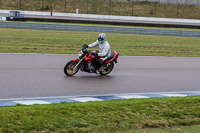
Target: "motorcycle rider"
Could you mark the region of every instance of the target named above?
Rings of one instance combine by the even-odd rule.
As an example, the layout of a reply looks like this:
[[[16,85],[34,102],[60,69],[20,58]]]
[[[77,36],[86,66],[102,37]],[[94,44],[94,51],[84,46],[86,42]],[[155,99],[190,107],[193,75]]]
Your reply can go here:
[[[99,46],[99,51],[100,52],[96,53],[99,57],[99,64],[102,65],[104,61],[110,57],[111,56],[111,52],[110,45],[106,39],[106,35],[105,33],[101,33],[98,35],[98,39],[94,42],[88,45],[85,44],[84,47],[88,48],[92,48],[98,46]]]

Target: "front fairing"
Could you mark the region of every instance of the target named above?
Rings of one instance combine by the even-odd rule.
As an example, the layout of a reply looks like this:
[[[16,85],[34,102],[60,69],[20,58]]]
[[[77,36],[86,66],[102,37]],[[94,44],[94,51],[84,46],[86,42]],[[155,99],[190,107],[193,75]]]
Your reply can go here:
[[[77,63],[80,61],[77,59],[73,59],[71,60]]]
[[[83,48],[83,49],[78,51],[78,55],[77,59],[74,59],[75,62],[79,61],[78,62],[80,61],[86,65],[90,62],[93,62],[98,60],[100,58],[96,55],[95,57],[92,53],[97,52],[95,51],[87,51],[87,50]]]

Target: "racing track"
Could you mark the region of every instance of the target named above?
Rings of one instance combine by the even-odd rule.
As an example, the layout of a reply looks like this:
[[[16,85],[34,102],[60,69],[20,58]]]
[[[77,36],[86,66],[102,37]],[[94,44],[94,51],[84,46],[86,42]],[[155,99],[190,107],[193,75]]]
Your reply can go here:
[[[95,74],[91,74],[79,71],[76,76],[70,77],[64,76],[63,69],[65,63],[73,58],[76,58],[76,55],[37,54],[0,54],[0,99],[22,98],[43,97],[66,96],[89,95],[117,94],[124,93],[165,92],[190,91],[200,91],[200,57],[155,57],[133,56],[120,56],[117,64],[111,74],[107,76],[100,76]]]

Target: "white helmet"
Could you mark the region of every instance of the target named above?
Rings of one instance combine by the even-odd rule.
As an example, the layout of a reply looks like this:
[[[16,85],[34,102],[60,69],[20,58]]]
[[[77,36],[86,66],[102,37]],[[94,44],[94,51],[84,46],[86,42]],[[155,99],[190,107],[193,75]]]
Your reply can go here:
[[[105,42],[106,41],[106,37],[105,33],[100,33],[98,36],[98,42],[101,43]]]

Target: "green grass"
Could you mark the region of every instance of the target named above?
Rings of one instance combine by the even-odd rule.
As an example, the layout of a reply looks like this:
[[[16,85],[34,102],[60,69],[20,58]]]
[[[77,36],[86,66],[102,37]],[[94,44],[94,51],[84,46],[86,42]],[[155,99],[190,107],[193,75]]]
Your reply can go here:
[[[75,103],[64,103],[48,105],[19,106],[9,107],[0,107],[0,132],[19,132],[17,133],[26,132],[34,132],[32,133],[41,132],[59,132],[61,133],[68,132],[129,132],[137,131],[139,132],[146,131],[151,132],[166,131],[177,131],[181,130],[186,131],[191,129],[193,131],[199,131],[199,126],[194,125],[200,125],[200,96],[195,97],[173,98],[161,98],[141,99],[119,100],[114,100],[99,102]],[[197,128],[186,127],[182,128],[182,126],[194,126]]]
[[[132,130],[134,129],[126,130],[118,131],[115,133],[199,133],[200,131],[200,126],[198,125],[196,126],[180,126],[176,127],[162,128],[152,128],[142,129],[138,130],[140,129]]]
[[[69,54],[76,54],[77,52],[76,50],[81,48],[83,44],[89,44],[96,41],[98,33],[96,32],[90,32],[68,31],[61,31],[41,30],[19,29],[12,29],[0,28],[0,52],[3,53],[46,53]],[[200,38],[185,37],[163,36],[147,35],[125,34],[111,33],[107,33],[107,39],[111,45],[111,50],[117,50],[121,55],[136,56],[172,56],[193,57],[200,57]]]
[[[66,133],[71,132],[109,132],[130,133],[134,132],[138,133],[142,132],[159,133],[177,132],[178,133],[195,133],[200,131],[200,97],[185,97],[183,98],[159,98],[143,99],[121,100],[115,100],[99,102],[77,103],[64,103],[48,105],[20,106],[4,107],[0,107],[0,132],[11,133],[16,133],[27,132],[31,133],[52,132]],[[15,29],[10,29],[0,28],[0,52],[17,53],[76,53],[76,49],[80,48],[84,43],[88,44],[96,40],[98,33],[94,32],[57,31],[43,30]],[[142,55],[165,56],[195,56],[200,57],[200,38],[180,37],[163,36],[141,35],[127,34],[107,33],[108,40],[111,44],[112,50],[118,50],[121,55]]]

